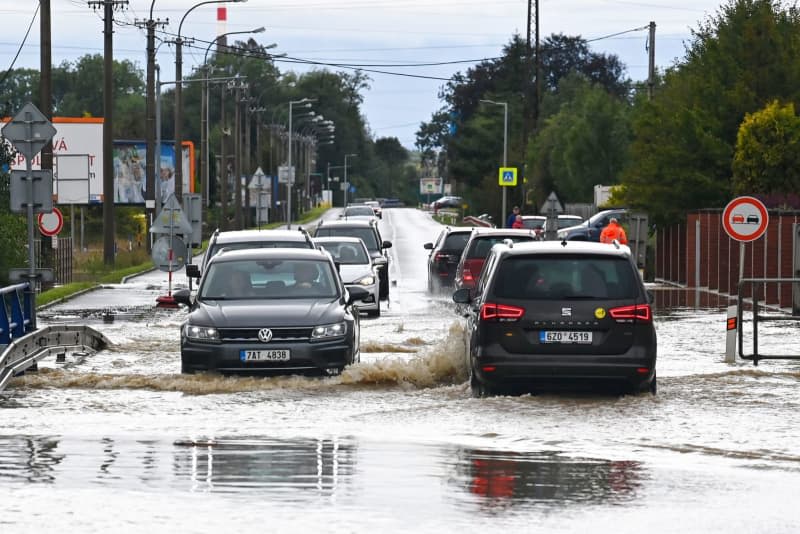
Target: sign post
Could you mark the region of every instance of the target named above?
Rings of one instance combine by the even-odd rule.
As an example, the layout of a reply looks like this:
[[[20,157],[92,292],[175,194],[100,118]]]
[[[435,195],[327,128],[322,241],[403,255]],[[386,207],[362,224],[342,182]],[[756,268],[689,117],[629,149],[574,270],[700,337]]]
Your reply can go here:
[[[36,189],[34,185],[34,175],[32,169],[32,158],[39,153],[55,134],[56,130],[52,124],[38,108],[29,102],[2,129],[2,135],[26,158],[26,179],[28,183],[27,209],[29,262],[28,269],[28,291],[31,295],[32,307],[35,311],[35,280],[37,276],[35,261],[34,234],[34,206],[36,202]],[[35,316],[32,312],[31,316],[32,328],[36,329]],[[52,199],[52,180],[50,194]]]
[[[172,285],[172,272],[182,268],[185,263],[187,251],[185,244],[176,234],[181,234],[185,236],[192,236],[192,227],[174,194],[170,193],[161,211],[157,216],[150,230],[154,234],[164,234],[168,235],[160,239],[154,244],[152,256],[154,263],[161,270],[168,271],[168,295],[156,297],[157,307],[178,308],[177,304],[171,293]]]
[[[763,236],[768,227],[769,217],[766,207],[760,200],[749,196],[736,197],[723,210],[722,219],[723,228],[731,238],[740,242],[739,275],[738,279],[741,280],[744,276],[745,243],[756,240]],[[728,308],[728,326],[726,340],[726,363],[733,363],[735,359],[735,341],[738,329],[742,326],[735,323],[737,319],[733,319],[733,329],[731,325],[731,317],[737,317],[738,313],[735,305]]]

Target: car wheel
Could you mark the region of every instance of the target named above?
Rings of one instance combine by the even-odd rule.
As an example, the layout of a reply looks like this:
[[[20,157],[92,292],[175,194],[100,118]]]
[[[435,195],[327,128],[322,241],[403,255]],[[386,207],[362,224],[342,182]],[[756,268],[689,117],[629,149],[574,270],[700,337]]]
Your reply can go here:
[[[182,361],[181,364],[181,374],[195,374],[196,370],[188,365],[188,364]]]
[[[472,397],[477,398],[481,398],[488,397],[493,395],[491,388],[486,384],[481,381],[471,370],[470,373],[470,386]]]
[[[652,395],[656,395],[657,393],[657,376],[658,375],[654,374],[653,378],[649,385],[649,390]]]

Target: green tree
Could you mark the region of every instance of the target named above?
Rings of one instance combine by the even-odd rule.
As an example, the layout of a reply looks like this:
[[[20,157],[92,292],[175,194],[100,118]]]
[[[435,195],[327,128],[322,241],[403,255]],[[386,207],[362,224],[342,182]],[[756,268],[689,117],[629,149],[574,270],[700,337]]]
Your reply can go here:
[[[734,190],[736,194],[748,193],[785,194],[797,192],[800,188],[800,118],[796,115],[793,103],[782,105],[776,100],[758,112],[747,114],[738,131],[733,167]]]
[[[746,114],[760,109],[773,100],[797,102],[800,85],[800,38],[800,17],[795,7],[784,8],[781,2],[773,0],[730,0],[695,30],[683,62],[666,72],[652,102],[638,94],[633,115],[633,139],[628,167],[624,171],[620,196],[614,200],[648,211],[655,224],[671,223],[684,219],[688,210],[704,207],[724,206],[732,196],[731,172],[738,129]]]
[[[0,136],[0,229],[0,248],[3,252],[0,256],[0,286],[9,284],[8,272],[12,268],[19,268],[27,265],[26,241],[26,220],[24,216],[10,212],[10,177],[9,170],[11,162],[14,156],[14,152],[8,144]]]
[[[628,103],[614,96],[601,86],[588,80],[581,74],[574,72],[561,80],[558,92],[550,96],[550,101],[558,101],[557,112],[545,119],[537,137],[532,144],[529,160],[533,180],[540,199],[554,190],[562,201],[592,203],[594,184],[615,185],[619,182],[630,140]]]

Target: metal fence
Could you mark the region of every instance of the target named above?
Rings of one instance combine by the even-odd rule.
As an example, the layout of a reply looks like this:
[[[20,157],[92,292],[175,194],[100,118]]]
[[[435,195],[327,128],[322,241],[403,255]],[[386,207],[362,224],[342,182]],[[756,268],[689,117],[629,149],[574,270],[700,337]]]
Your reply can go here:
[[[46,266],[42,253],[42,240],[35,240],[35,249],[36,263],[38,267],[54,269],[54,281],[42,284],[40,289],[44,290],[56,285],[63,285],[73,282],[73,248],[72,237],[67,238],[59,238],[53,241],[57,245],[50,250],[51,254]]]

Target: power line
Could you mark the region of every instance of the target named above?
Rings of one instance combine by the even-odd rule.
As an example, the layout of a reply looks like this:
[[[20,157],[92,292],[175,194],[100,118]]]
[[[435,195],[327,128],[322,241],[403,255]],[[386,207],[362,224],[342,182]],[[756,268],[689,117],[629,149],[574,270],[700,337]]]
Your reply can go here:
[[[26,42],[33,24],[35,21],[39,11],[40,5],[38,1],[36,8],[32,18],[25,35],[9,67],[5,73],[0,81],[0,85],[2,85],[8,77],[13,69],[14,65],[18,58],[20,53]]]

